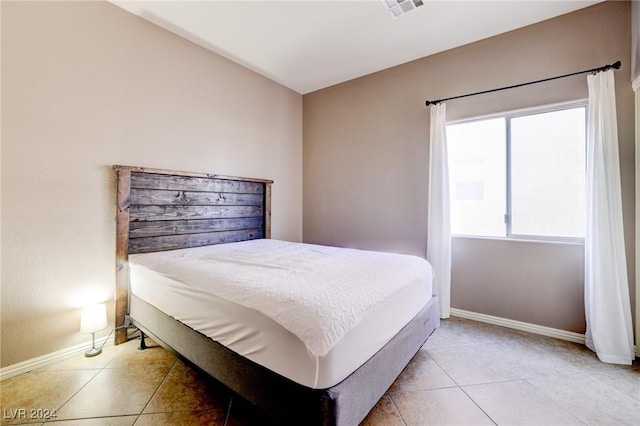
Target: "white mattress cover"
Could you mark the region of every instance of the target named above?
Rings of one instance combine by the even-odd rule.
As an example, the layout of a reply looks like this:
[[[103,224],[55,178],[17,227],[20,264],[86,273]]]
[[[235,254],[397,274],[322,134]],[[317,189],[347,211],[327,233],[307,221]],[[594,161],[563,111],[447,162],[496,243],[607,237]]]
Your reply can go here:
[[[132,293],[171,316],[255,362],[308,387],[326,388],[337,384],[368,359],[399,331],[431,298],[432,269],[425,260],[417,257],[271,240],[252,240],[245,242],[153,253],[131,255],[129,260]]]

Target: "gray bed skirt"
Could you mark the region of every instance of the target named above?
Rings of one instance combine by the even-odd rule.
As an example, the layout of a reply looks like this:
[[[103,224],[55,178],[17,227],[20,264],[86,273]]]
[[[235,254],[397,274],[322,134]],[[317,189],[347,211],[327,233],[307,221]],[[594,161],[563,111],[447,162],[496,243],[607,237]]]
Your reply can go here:
[[[438,326],[440,321],[438,299],[435,295],[416,316],[382,348],[365,363],[340,383],[328,389],[312,389],[296,383],[243,357],[169,316],[131,294],[130,312],[134,325],[165,347],[183,357],[271,416],[278,424],[305,425],[330,425],[353,426],[360,423]]]

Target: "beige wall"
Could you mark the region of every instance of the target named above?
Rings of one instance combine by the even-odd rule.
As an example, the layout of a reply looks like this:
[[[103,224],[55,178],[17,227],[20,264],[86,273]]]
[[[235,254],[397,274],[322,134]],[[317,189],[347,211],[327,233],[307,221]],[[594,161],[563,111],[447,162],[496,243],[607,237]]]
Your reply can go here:
[[[633,300],[634,278],[634,100],[630,80],[630,2],[605,2],[570,14],[442,53],[306,95],[303,99],[303,173],[304,177],[303,228],[304,241],[424,255],[426,247],[428,152],[428,112],[423,101],[505,86],[591,68],[621,60],[624,66],[616,74],[617,101],[626,244]],[[582,246],[456,238],[453,242],[452,307],[577,332],[584,332]],[[543,84],[448,102],[448,119],[454,119],[587,98],[586,75]]]
[[[632,1],[632,56],[631,79],[632,81],[640,77],[640,2],[636,1]]]
[[[83,304],[114,300],[115,184],[112,164],[122,164],[273,179],[273,238],[299,241],[302,236],[302,96],[105,2],[2,2],[2,316],[1,367],[90,341],[89,336],[79,334],[79,309]]]

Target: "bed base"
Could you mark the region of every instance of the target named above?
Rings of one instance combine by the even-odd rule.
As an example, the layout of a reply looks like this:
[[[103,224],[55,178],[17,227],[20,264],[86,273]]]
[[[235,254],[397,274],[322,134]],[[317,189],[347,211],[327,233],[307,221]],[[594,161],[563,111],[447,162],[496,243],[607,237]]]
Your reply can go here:
[[[166,348],[178,354],[272,417],[278,424],[305,425],[327,425],[352,426],[360,423],[438,326],[440,321],[437,295],[433,297],[419,313],[382,348],[365,363],[339,384],[327,389],[312,389],[294,382],[245,358],[167,315],[132,294],[131,299],[131,316],[134,325]]]

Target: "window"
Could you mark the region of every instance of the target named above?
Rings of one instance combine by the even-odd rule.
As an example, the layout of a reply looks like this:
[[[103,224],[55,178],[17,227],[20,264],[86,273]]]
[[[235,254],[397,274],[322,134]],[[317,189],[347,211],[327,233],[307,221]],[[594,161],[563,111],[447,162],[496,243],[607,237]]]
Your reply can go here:
[[[584,239],[585,225],[585,125],[586,105],[573,105],[569,107],[523,112],[447,125],[447,139],[449,160],[451,201],[451,234],[477,236],[546,239]]]

